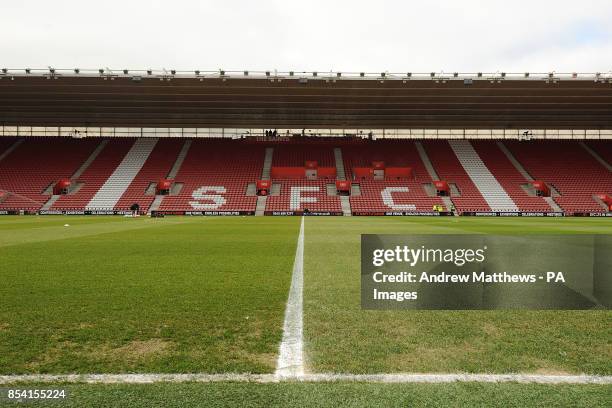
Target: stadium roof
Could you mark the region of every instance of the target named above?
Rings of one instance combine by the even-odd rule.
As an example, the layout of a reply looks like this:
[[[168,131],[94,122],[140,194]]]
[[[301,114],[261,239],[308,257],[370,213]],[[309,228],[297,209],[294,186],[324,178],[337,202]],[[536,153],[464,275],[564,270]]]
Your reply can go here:
[[[0,126],[120,126],[159,127],[277,127],[300,128],[304,127],[357,128],[507,128],[612,129],[612,76],[596,74],[490,74],[428,73],[424,74],[276,72],[132,71],[102,69],[98,70],[3,70],[0,74]]]

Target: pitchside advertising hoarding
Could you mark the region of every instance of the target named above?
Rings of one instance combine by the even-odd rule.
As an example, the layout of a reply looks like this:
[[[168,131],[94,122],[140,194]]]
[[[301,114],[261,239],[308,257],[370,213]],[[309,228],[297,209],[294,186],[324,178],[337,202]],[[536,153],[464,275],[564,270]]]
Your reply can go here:
[[[544,309],[572,310],[579,309],[610,309],[612,305],[612,235],[468,235],[361,235],[361,308],[378,310],[397,309],[429,310]]]

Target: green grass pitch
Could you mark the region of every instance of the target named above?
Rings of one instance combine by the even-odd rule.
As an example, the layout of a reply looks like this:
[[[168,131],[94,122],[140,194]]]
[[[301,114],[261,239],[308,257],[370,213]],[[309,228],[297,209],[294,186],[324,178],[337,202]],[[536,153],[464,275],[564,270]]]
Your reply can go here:
[[[274,372],[296,243],[295,238],[299,230],[299,219],[257,218],[196,218],[138,219],[103,217],[24,217],[20,218],[0,218],[0,373],[183,372]]]
[[[300,222],[299,217],[168,217],[163,219],[108,217],[25,216],[0,218],[0,375],[34,373],[179,373],[274,372]],[[304,259],[304,349],[307,372],[367,373],[440,372],[579,374],[612,375],[612,311],[361,311],[359,294],[359,236],[363,233],[594,233],[611,234],[612,224],[609,219],[563,218],[353,217],[306,217]],[[511,384],[279,384],[223,383],[219,384],[73,385],[72,406],[111,406],[127,397],[125,406],[181,406],[216,399],[220,404],[249,400],[251,406],[283,406],[289,401],[302,401],[304,406],[403,406],[410,403],[433,406],[456,406],[454,397],[470,405],[491,406],[492,398],[508,396],[506,407],[517,394],[515,406],[560,405],[606,406],[610,399],[610,386],[558,386]]]
[[[308,370],[315,372],[383,373],[391,372],[461,372],[565,374],[612,374],[612,312],[606,310],[566,311],[368,311],[360,309],[360,233],[432,233],[451,234],[480,233],[503,234],[544,233],[612,233],[612,223],[607,219],[491,218],[423,217],[387,218],[377,219],[353,217],[307,219],[305,232],[304,266],[305,270],[304,315]]]

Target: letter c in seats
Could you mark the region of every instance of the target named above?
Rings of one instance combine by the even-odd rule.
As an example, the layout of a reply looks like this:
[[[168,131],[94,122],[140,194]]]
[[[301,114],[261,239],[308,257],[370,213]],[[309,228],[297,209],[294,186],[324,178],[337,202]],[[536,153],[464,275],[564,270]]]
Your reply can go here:
[[[393,199],[392,194],[396,192],[409,192],[409,187],[387,187],[381,191],[382,199],[385,205],[394,210],[404,211],[409,210],[416,210],[416,205],[412,204],[395,204]]]

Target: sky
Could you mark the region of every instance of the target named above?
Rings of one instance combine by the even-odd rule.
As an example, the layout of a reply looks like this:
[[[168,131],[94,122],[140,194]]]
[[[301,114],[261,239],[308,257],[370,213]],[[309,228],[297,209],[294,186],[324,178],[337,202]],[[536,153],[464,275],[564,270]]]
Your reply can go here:
[[[586,72],[612,72],[612,0],[554,1],[530,0],[499,1],[453,0],[422,1],[396,0],[359,1],[330,0],[292,1],[187,0],[147,1],[28,0],[3,3],[0,12],[0,68],[78,68],[210,70],[249,70],[371,72]]]

